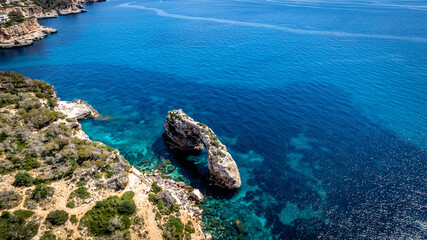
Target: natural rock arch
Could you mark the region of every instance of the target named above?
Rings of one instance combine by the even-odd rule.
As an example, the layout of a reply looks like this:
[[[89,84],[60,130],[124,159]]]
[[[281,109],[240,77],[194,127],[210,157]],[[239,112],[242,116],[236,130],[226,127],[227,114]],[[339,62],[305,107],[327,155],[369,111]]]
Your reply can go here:
[[[218,184],[230,189],[235,189],[241,186],[240,174],[237,165],[230,154],[228,152],[226,146],[221,143],[213,131],[203,123],[197,122],[187,115],[181,110],[173,110],[168,112],[168,115],[164,124],[165,130],[163,135],[165,140],[172,148],[176,148],[182,150],[199,150],[203,149],[203,144],[206,148],[208,153],[208,160],[209,172]]]

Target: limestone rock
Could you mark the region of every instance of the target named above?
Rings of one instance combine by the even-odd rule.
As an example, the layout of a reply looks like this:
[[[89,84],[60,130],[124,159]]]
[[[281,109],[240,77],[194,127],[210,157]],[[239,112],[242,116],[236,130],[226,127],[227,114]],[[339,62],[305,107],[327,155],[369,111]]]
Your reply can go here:
[[[201,192],[197,189],[194,189],[190,194],[192,198],[196,200],[196,202],[200,203],[201,202],[203,201],[203,196]]]
[[[165,130],[163,135],[166,142],[173,148],[184,150],[199,150],[203,148],[202,142],[208,151],[208,158],[209,172],[218,185],[233,189],[239,188],[241,184],[240,174],[237,165],[232,157],[228,152],[226,147],[220,142],[214,132],[210,128],[203,124],[195,121],[181,110],[173,110],[169,112],[164,125]]]
[[[77,99],[78,100],[68,101],[60,101],[57,107],[57,110],[65,114],[69,118],[75,118],[79,120],[87,118],[94,117],[98,114],[96,110],[87,103],[85,101]]]
[[[31,45],[34,41],[42,39],[48,35],[58,31],[55,29],[46,27],[39,25],[36,18],[32,18],[25,21],[21,23],[5,28],[0,28],[0,48],[11,48],[20,47],[24,46]]]

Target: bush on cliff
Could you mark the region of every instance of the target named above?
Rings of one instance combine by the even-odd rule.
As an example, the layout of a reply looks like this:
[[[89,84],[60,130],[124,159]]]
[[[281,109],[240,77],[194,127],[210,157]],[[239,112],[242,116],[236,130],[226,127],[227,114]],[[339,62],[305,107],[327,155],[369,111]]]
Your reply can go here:
[[[21,202],[23,198],[19,193],[12,190],[5,190],[1,192],[0,193],[0,210],[13,208],[19,205]]]
[[[22,210],[18,210],[12,214],[6,211],[1,213],[3,214],[0,217],[0,239],[12,239],[29,240],[33,238],[37,234],[39,226],[35,221],[28,220],[34,213],[34,212]]]
[[[5,28],[9,27],[15,24],[21,23],[25,21],[25,19],[22,14],[16,11],[13,11],[8,14],[9,19],[10,20],[4,23],[0,24],[0,27]]]
[[[40,184],[39,186],[38,184],[32,192],[30,198],[32,200],[39,202],[53,196],[54,192],[54,189],[51,187],[44,184]]]
[[[40,238],[40,240],[56,240],[60,238],[57,238],[55,234],[54,234],[50,231],[46,231]]]
[[[136,212],[136,208],[135,203],[131,200],[122,200],[117,196],[113,196],[103,200],[97,202],[95,206],[84,215],[81,222],[88,227],[90,233],[91,233],[95,236],[101,236],[110,235],[118,231],[128,230],[131,224],[130,216]]]
[[[48,222],[54,226],[58,226],[62,225],[68,220],[69,216],[68,212],[67,212],[63,210],[56,210],[51,212],[47,215],[46,220]]]
[[[163,233],[163,239],[168,240],[178,240],[183,239],[184,233],[184,225],[181,220],[182,219],[172,216],[170,216],[168,221],[165,225],[165,227]]]
[[[19,187],[29,187],[33,185],[34,178],[30,176],[27,172],[20,172],[15,175],[15,180],[13,184],[14,186]]]

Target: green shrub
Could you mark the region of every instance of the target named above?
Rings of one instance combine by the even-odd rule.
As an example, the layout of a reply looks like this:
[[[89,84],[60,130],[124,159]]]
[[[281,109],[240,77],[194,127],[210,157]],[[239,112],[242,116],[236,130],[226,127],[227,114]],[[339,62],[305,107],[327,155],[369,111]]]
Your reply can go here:
[[[3,132],[1,132],[0,135],[0,143],[1,143],[5,140],[6,140],[8,136],[7,133]]]
[[[37,98],[44,99],[45,97],[45,95],[44,94],[40,92],[36,92],[35,95]]]
[[[133,198],[135,195],[136,194],[132,191],[129,191],[125,192],[122,196],[122,200],[133,200]]]
[[[170,216],[168,221],[165,225],[165,227],[163,233],[163,238],[166,239],[174,239],[182,239],[184,235],[183,231],[184,229],[184,225],[181,220],[182,219],[172,216]]]
[[[49,186],[44,184],[39,184],[41,185],[37,185],[34,190],[33,190],[31,195],[31,199],[37,202],[39,202],[42,200],[44,200],[49,197],[52,197],[54,193],[54,189],[53,188]]]
[[[74,191],[70,194],[70,198],[74,197],[75,196],[79,198],[84,200],[85,199],[89,198],[91,196],[89,192],[88,192],[86,187],[80,187]]]
[[[48,222],[54,226],[58,226],[62,225],[68,220],[69,216],[68,212],[67,212],[63,210],[56,210],[51,212],[47,215],[46,220]]]
[[[151,202],[156,204],[158,200],[157,195],[155,194],[151,194],[150,192],[148,200]]]
[[[21,168],[24,170],[29,170],[37,168],[41,165],[40,164],[37,159],[38,158],[33,157],[26,155],[28,156],[25,156],[24,160],[24,164]]]
[[[14,213],[15,216],[20,219],[27,219],[34,215],[34,212],[32,211],[27,210],[23,210],[19,209],[21,210],[16,210]]]
[[[134,211],[134,203],[128,200],[122,200],[117,196],[113,196],[101,201],[98,201],[94,207],[90,210],[86,212],[81,221],[85,225],[88,227],[90,233],[91,233],[95,236],[99,236],[110,235],[117,231],[122,231],[127,229],[130,227],[131,223],[128,213],[129,214],[136,211],[136,205]],[[122,203],[127,202],[129,203]]]
[[[51,231],[47,231],[41,236],[40,240],[55,240],[57,239],[56,235],[54,235]]]
[[[161,191],[162,191],[161,186],[160,188],[157,184],[157,182],[153,182],[152,185],[151,190],[152,192],[157,193]]]
[[[155,219],[159,221],[162,219],[162,215],[157,211],[156,212]]]
[[[118,212],[121,214],[130,215],[134,215],[132,214],[136,213],[136,206],[134,202],[132,201],[127,200],[123,200],[119,205],[118,208]]]
[[[78,187],[85,187],[87,184],[87,182],[83,180],[80,180],[77,184]]]
[[[58,118],[58,113],[45,108],[41,108],[37,109],[32,109],[28,112],[24,113],[22,116],[24,120],[27,124],[29,124],[35,128],[40,129],[48,125],[53,121],[57,120]]]
[[[27,172],[20,172],[15,175],[15,180],[13,184],[14,186],[19,187],[29,187],[33,185],[34,178],[30,176]]]
[[[33,238],[37,234],[39,226],[40,225],[33,221],[28,221],[28,219],[33,213],[29,211],[17,211],[12,215],[11,213],[4,211],[0,217],[0,239],[12,239],[29,240]]]
[[[195,229],[196,228],[192,227],[192,225],[190,221],[186,224],[188,225],[185,225],[185,231],[191,234],[194,233],[195,233]]]
[[[71,200],[67,202],[66,207],[68,208],[72,208],[70,209],[75,208],[75,204],[74,200]]]
[[[180,209],[179,205],[174,204],[171,206],[171,210],[174,212],[179,212]]]
[[[78,222],[77,216],[76,215],[72,215],[70,218],[70,222],[73,224],[77,224]]]

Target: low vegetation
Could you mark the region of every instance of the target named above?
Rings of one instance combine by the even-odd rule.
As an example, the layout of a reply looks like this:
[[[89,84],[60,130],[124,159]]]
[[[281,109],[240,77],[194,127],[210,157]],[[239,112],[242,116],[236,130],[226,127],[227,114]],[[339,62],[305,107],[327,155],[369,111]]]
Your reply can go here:
[[[95,236],[101,236],[108,235],[117,234],[117,232],[126,232],[131,225],[131,219],[136,212],[136,206],[133,200],[134,193],[125,193],[121,199],[117,196],[113,196],[101,201],[98,201],[95,206],[84,215],[80,223],[88,227],[89,231]]]
[[[13,11],[8,14],[9,20],[7,22],[0,24],[0,28],[6,28],[11,26],[15,24],[18,24],[24,22],[26,20],[19,12]]]
[[[21,194],[12,190],[5,190],[0,192],[0,210],[9,209],[13,208],[19,205],[21,202],[23,198]]]
[[[26,172],[20,172],[15,175],[15,180],[13,184],[14,186],[19,187],[28,187],[32,186],[34,181],[33,177],[32,177]]]
[[[127,171],[130,167],[127,161],[115,150],[101,143],[77,138],[75,133],[81,129],[75,118],[66,119],[63,114],[55,110],[58,100],[52,86],[42,81],[29,79],[24,76],[14,72],[0,71],[0,175],[9,174],[14,177],[13,186],[21,188],[27,188],[24,192],[0,190],[0,210],[5,210],[17,207],[23,200],[23,194],[27,195],[23,207],[29,209],[46,208],[55,195],[54,189],[51,185],[56,181],[62,180],[66,181],[68,185],[76,183],[77,187],[69,197],[83,201],[91,197],[86,183],[94,183],[96,188],[108,188],[116,190],[124,189],[127,184]],[[125,237],[129,235],[128,230],[136,211],[136,207],[133,201],[133,193],[126,193],[119,200],[107,199],[85,214],[84,220],[80,221],[81,226],[88,224],[91,234],[98,236],[108,235],[113,232]],[[53,209],[42,223],[39,216],[24,218],[20,215],[4,212],[0,226],[0,239],[30,239],[37,233],[39,224],[46,224],[53,228],[60,226],[70,219],[72,224],[78,224],[77,216],[69,217],[67,211]],[[112,207],[114,215],[106,221],[110,225],[101,226],[105,221],[98,222],[97,217],[104,219],[110,212],[99,211],[99,208]],[[54,239],[47,232],[43,239]],[[74,202],[69,201],[68,207],[73,207]],[[18,229],[23,235],[17,235]]]
[[[5,240],[11,239],[30,240],[38,233],[39,224],[34,220],[29,219],[35,214],[31,211],[21,210],[16,210],[13,214],[9,212],[5,211],[1,213],[0,220],[0,239],[7,239]]]
[[[69,213],[63,210],[56,210],[49,213],[46,218],[46,221],[54,226],[59,226],[65,224],[65,223],[69,218]]]

